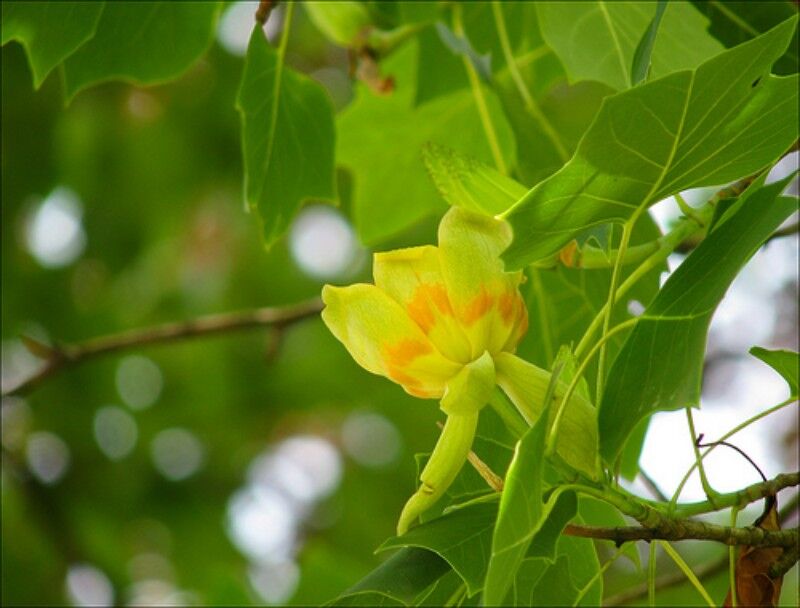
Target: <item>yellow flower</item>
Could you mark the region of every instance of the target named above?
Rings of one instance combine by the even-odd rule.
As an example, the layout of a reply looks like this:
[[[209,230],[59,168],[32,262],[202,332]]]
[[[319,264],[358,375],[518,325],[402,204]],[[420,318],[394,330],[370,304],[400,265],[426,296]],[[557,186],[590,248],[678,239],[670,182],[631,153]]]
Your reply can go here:
[[[522,272],[505,273],[499,255],[511,242],[511,230],[505,222],[454,207],[443,216],[438,233],[439,246],[422,246],[375,254],[373,269],[375,284],[358,284],[345,287],[324,286],[322,296],[326,306],[321,316],[330,330],[364,369],[396,382],[415,397],[440,400],[441,409],[448,415],[442,434],[420,478],[420,487],[405,506],[398,525],[398,534],[404,533],[417,516],[435,503],[450,485],[466,459],[474,437],[480,409],[487,404],[496,384],[502,387],[530,423],[539,415],[550,374],[512,355],[528,326],[526,305],[518,289],[523,277]],[[565,416],[565,427],[574,422],[573,417]]]

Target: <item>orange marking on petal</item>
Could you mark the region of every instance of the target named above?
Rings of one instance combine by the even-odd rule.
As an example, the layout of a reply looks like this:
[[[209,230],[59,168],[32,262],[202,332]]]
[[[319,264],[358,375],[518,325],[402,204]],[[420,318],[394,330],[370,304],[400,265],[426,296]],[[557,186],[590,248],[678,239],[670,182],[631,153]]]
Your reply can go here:
[[[493,305],[493,297],[487,292],[485,288],[482,288],[480,293],[471,300],[463,310],[462,321],[467,326],[471,325],[478,320],[486,315]]]
[[[519,314],[517,310],[518,304],[517,293],[513,289],[501,295],[498,301],[498,309],[504,324],[508,326],[514,321],[515,313]]]
[[[402,339],[394,345],[384,344],[384,354],[387,366],[390,370],[394,368],[402,368],[407,366],[414,360],[419,357],[432,352],[432,347],[428,344],[419,340],[409,339]]]
[[[428,334],[436,323],[436,317],[433,305],[441,315],[453,315],[452,310],[446,290],[441,284],[419,284],[416,289],[406,308],[407,313],[424,332]]]

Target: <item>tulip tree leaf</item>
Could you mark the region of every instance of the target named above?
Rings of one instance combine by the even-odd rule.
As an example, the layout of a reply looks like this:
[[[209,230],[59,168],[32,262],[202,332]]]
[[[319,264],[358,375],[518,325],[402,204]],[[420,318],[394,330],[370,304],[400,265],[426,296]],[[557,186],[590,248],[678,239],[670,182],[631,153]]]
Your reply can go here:
[[[790,388],[792,396],[798,396],[798,376],[800,364],[798,357],[798,353],[785,350],[770,350],[760,347],[752,347],[749,352],[756,357],[771,367],[783,377],[787,382]]]
[[[775,161],[797,137],[797,76],[781,78],[768,75],[769,68],[787,47],[796,26],[795,18],[748,42],[712,58],[693,71],[678,72],[607,98],[573,158],[562,170],[536,186],[507,213],[516,237],[503,257],[512,269],[553,253],[583,229],[611,221],[624,221],[638,210],[686,188],[725,183],[753,173]]]
[[[390,538],[379,547],[378,551],[399,547],[420,547],[434,552],[446,560],[465,582],[470,597],[482,589],[489,558],[492,531],[497,514],[497,503],[476,503],[412,528],[402,536]]]
[[[321,85],[283,65],[283,57],[270,46],[261,28],[255,28],[251,37],[236,106],[241,114],[245,178],[245,197],[248,205],[259,220],[265,244],[269,247],[283,234],[301,203],[309,199],[335,199],[334,144],[335,135],[332,104]]]
[[[633,79],[631,72],[637,47],[645,35],[657,12],[657,4],[652,2],[607,2],[600,0],[588,2],[543,2],[537,4],[541,30],[547,43],[561,59],[572,81],[587,80],[602,82],[618,90],[629,88]],[[688,2],[669,2],[650,55],[651,75],[655,78],[680,70],[691,69],[723,50],[722,45],[706,32],[708,20]]]
[[[411,547],[401,549],[328,605],[341,606],[372,605],[406,605],[412,602],[419,594],[449,571],[448,563],[432,551]]]
[[[707,333],[712,315],[731,283],[743,266],[764,241],[798,207],[796,198],[778,196],[793,175],[781,181],[761,188],[756,182],[743,195],[733,214],[713,231],[669,278],[653,302],[647,307],[612,365],[599,411],[600,451],[608,463],[614,461],[628,436],[641,419],[656,411],[672,410],[698,404]]]
[[[375,244],[427,216],[445,210],[445,205],[426,173],[422,157],[422,147],[428,142],[443,144],[485,162],[492,162],[492,155],[471,90],[459,90],[414,107],[416,73],[416,44],[404,46],[381,64],[382,72],[395,78],[396,90],[389,96],[377,96],[362,85],[358,88],[355,100],[337,118],[338,141],[337,160],[352,172],[354,181],[353,204],[354,221],[361,240],[368,244]],[[496,99],[490,91],[486,91],[489,111],[498,136],[499,144],[508,165],[512,165],[515,152],[513,135]]]
[[[97,25],[96,34],[63,62],[66,97],[71,98],[79,91],[95,83],[110,80],[122,80],[142,85],[161,83],[176,77],[189,68],[209,47],[213,39],[220,3],[214,2],[107,2]]]
[[[722,1],[693,0],[692,2],[697,9],[703,12],[710,21],[709,32],[726,46],[731,47],[746,41],[770,29],[779,23],[794,16],[798,10],[795,2],[787,0],[769,0],[756,3],[748,0],[733,1],[729,0]],[[796,73],[800,64],[798,57],[798,35],[795,31],[795,37],[786,52],[775,65],[775,74],[789,74]]]
[[[3,2],[2,7],[2,45],[14,39],[19,41],[26,51],[33,76],[34,85],[37,89],[53,69],[94,35],[105,3],[101,2]]]

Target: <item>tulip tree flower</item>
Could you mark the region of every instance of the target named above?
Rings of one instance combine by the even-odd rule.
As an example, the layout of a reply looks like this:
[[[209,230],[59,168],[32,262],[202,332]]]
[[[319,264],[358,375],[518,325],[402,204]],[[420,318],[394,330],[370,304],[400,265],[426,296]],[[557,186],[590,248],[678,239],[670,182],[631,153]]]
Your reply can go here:
[[[398,523],[398,535],[404,534],[412,522],[444,494],[467,458],[477,428],[479,411],[488,403],[495,385],[500,386],[531,425],[544,408],[544,400],[551,374],[513,355],[515,349],[528,327],[527,308],[518,288],[523,279],[522,271],[505,272],[499,255],[511,242],[510,228],[505,222],[454,207],[444,215],[438,230],[439,246],[420,246],[375,254],[373,269],[375,284],[357,284],[345,287],[324,286],[322,296],[325,306],[321,316],[329,329],[363,368],[398,383],[408,394],[425,399],[438,399],[447,418],[440,437],[420,477],[420,486],[404,507]],[[556,450],[563,461],[591,477],[596,477],[596,419],[593,407],[577,394],[568,405],[559,436],[571,436],[572,442],[559,441]],[[572,445],[588,439],[591,458]]]

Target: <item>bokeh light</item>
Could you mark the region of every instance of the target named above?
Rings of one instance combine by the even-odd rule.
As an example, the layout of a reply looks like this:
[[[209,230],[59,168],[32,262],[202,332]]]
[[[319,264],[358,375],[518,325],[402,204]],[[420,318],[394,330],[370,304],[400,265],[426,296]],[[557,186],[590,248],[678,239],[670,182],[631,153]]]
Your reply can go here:
[[[193,432],[180,428],[170,428],[159,432],[152,441],[151,448],[151,455],[154,466],[163,476],[172,481],[180,481],[190,477],[199,471],[203,464],[205,453],[204,446]]]
[[[396,462],[401,454],[401,437],[394,424],[385,417],[375,412],[352,412],[345,420],[341,428],[342,444],[347,454],[360,464],[369,467],[385,467]]]
[[[163,378],[160,368],[149,358],[139,355],[132,355],[122,358],[117,368],[115,379],[118,392],[124,403],[133,409],[138,410],[145,409],[153,405],[160,395],[163,385]]]
[[[67,594],[72,604],[76,606],[92,606],[101,607],[114,605],[114,589],[108,577],[99,569],[89,564],[76,564],[69,567],[66,577],[66,586]]]
[[[26,448],[26,463],[32,474],[40,481],[45,484],[54,484],[61,480],[68,470],[70,463],[70,451],[66,443],[59,437],[51,432],[43,431],[38,431],[28,436]]]
[[[70,264],[80,256],[86,245],[86,235],[82,225],[82,206],[77,193],[65,187],[61,186],[53,190],[35,209],[28,220],[25,233],[27,247],[30,252],[44,268],[59,268]]]
[[[301,212],[293,223],[289,240],[292,256],[300,268],[310,276],[321,279],[330,279],[344,276],[355,271],[363,260],[363,252],[358,244],[352,227],[340,213],[328,206],[316,205],[308,207]]]
[[[106,406],[96,411],[93,426],[95,439],[101,451],[109,458],[113,460],[119,460],[130,454],[136,445],[138,434],[138,428],[136,422],[132,416],[120,407],[112,406]]]

